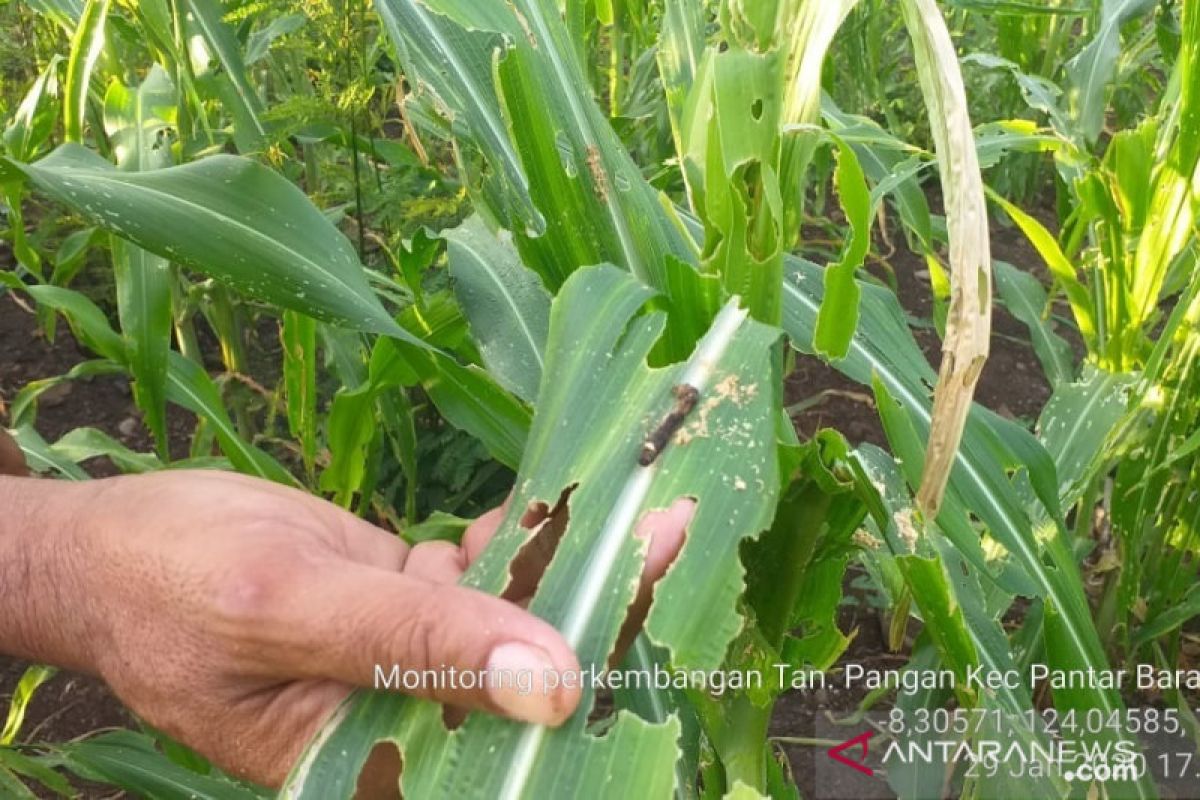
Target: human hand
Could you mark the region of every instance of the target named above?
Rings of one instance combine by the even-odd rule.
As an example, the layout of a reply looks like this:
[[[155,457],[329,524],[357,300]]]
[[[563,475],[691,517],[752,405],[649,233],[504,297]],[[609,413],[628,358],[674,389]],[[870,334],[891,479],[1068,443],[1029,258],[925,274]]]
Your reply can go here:
[[[27,474],[26,464],[21,449],[6,431],[0,428],[0,475],[8,475],[23,476]]]
[[[469,528],[461,547],[438,541],[413,547],[333,505],[299,491],[229,473],[179,471],[104,480],[70,487],[51,481],[18,481],[76,510],[54,548],[43,553],[55,566],[42,571],[60,586],[49,591],[60,603],[53,617],[57,646],[27,655],[99,673],[127,705],[154,726],[183,741],[232,773],[265,785],[278,785],[311,737],[355,686],[372,686],[376,664],[415,670],[453,666],[461,670],[578,670],[577,659],[554,628],[512,602],[455,585],[467,565],[480,553],[502,519],[502,509],[487,513]],[[413,693],[463,708],[481,709],[531,722],[555,725],[567,720],[579,701],[578,689],[562,688],[549,692],[425,687]],[[643,519],[638,533],[649,538],[645,584],[630,618],[638,625],[650,601],[649,587],[677,554],[693,504],[685,500]],[[538,567],[524,562],[515,583]],[[38,633],[21,637],[36,651]]]

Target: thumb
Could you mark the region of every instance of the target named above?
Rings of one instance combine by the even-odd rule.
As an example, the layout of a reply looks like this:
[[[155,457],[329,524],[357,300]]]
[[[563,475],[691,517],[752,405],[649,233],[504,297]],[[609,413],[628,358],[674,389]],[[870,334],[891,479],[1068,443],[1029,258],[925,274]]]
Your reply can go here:
[[[561,675],[580,669],[575,655],[553,626],[512,603],[463,586],[432,583],[421,578],[345,561],[294,590],[281,592],[280,606],[288,609],[273,627],[280,634],[270,659],[278,668],[301,678],[330,678],[354,685],[397,691],[461,707],[485,710],[527,722],[557,726],[566,720],[580,702],[578,680],[565,687]]]

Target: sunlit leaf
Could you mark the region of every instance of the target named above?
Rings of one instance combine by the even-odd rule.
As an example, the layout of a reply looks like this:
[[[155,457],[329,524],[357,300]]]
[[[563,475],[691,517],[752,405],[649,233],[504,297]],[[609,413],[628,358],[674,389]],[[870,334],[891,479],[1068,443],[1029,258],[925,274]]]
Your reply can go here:
[[[103,50],[105,41],[105,27],[110,4],[109,0],[87,0],[72,40],[65,85],[64,116],[65,139],[69,142],[82,143],[89,88],[93,72]]]

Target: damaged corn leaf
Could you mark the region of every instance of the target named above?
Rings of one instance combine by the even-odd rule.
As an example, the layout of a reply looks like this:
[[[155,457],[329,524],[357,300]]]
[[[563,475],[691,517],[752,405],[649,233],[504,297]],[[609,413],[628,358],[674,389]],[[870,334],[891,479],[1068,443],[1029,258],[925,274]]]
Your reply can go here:
[[[698,503],[681,554],[657,587],[645,634],[675,668],[715,670],[742,624],[735,605],[744,583],[737,545],[768,527],[779,486],[773,409],[778,408],[777,331],[754,322],[734,302],[724,308],[688,360],[655,370],[647,367],[647,357],[663,331],[665,316],[659,312],[637,315],[653,294],[631,276],[609,265],[577,271],[562,288],[553,306],[538,406],[508,514],[489,547],[466,574],[464,584],[498,595],[507,587],[511,562],[535,533],[520,524],[527,508],[566,499],[567,528],[529,609],[555,625],[578,654],[582,669],[604,669],[639,581],[646,545],[631,534],[637,522],[649,510],[669,507],[678,497],[694,497]],[[571,796],[603,784],[611,796],[670,797],[680,729],[675,717],[656,723],[622,711],[598,739],[586,730],[594,698],[589,689],[575,715],[559,730],[527,725],[477,713],[453,732],[446,731],[438,705],[398,695],[361,693],[332,721],[294,771],[285,796],[320,799],[350,797],[361,765],[378,740],[395,741],[404,757],[403,791],[407,798]],[[675,433],[656,437],[668,422]]]
[[[976,405],[967,419],[964,439],[950,470],[947,501],[934,521],[942,533],[951,541],[985,586],[992,584],[1012,594],[1043,599],[1055,609],[1055,638],[1073,653],[1073,661],[1098,673],[1110,668],[1089,615],[1079,573],[1056,535],[1038,537],[1033,520],[1048,515],[1053,525],[1062,526],[1054,463],[1043,446],[1024,429]],[[862,316],[846,357],[833,365],[853,380],[875,387],[878,400],[889,398],[887,431],[890,444],[907,471],[909,485],[916,486],[925,459],[921,439],[933,421],[928,394],[934,375],[907,327],[896,296],[878,287],[863,284]],[[796,344],[810,342],[823,292],[820,267],[790,258],[785,289],[792,301],[785,305],[784,329]],[[978,534],[965,513],[968,508],[1010,555],[1005,564],[985,562]],[[1020,461],[1036,491],[1039,504],[1027,509],[1007,470]],[[1083,692],[1089,697],[1080,707],[1102,708],[1109,714],[1122,707],[1119,698],[1099,689]],[[1136,795],[1146,789],[1141,782],[1129,788]]]
[[[733,44],[723,52],[708,49],[684,110],[682,166],[694,209],[705,225],[702,271],[720,276],[728,292],[744,295],[754,317],[771,322],[779,322],[783,241],[783,200],[777,171],[781,152],[780,117],[783,85],[780,51],[772,50],[761,54]]]
[[[934,0],[903,0],[901,6],[906,26],[912,40],[916,64],[939,161],[949,237],[952,291],[943,345],[943,356],[934,399],[933,416],[918,501],[919,507],[931,518],[937,514],[963,435],[976,384],[988,355],[991,327],[991,264],[987,214],[982,181],[957,54],[944,20]]]

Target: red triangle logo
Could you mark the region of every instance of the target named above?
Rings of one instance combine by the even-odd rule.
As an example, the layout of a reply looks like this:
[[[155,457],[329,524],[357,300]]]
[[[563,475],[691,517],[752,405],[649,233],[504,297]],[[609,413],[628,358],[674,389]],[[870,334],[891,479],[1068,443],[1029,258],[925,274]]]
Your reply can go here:
[[[875,735],[875,730],[868,730],[829,749],[826,754],[834,760],[844,765],[852,768],[868,776],[874,776],[874,770],[864,764],[869,754],[869,739]],[[856,759],[855,754],[846,755],[846,750],[853,750],[861,747],[861,752]]]

